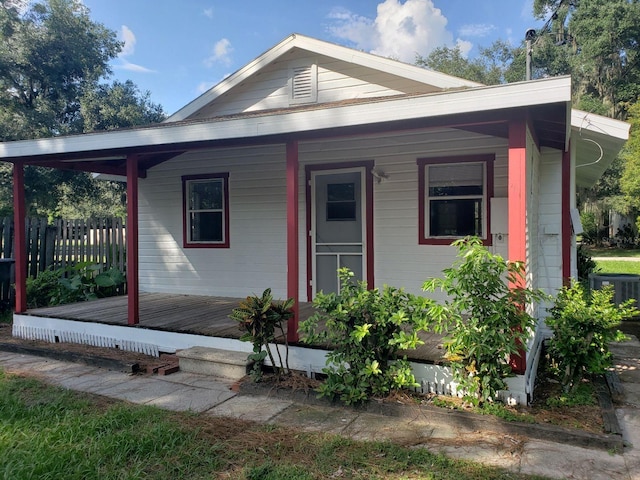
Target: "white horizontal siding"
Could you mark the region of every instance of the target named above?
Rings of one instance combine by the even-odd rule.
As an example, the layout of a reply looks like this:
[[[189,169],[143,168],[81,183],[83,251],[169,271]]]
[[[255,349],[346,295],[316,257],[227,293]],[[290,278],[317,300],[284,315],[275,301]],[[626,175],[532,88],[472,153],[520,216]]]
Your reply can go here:
[[[303,165],[373,160],[377,169],[385,173],[389,177],[380,183],[374,182],[374,240],[375,280],[377,287],[386,284],[401,287],[412,293],[422,293],[422,284],[428,277],[441,276],[443,268],[449,268],[456,257],[457,250],[449,246],[418,245],[418,174],[417,157],[453,156],[488,153],[496,154],[496,172],[506,172],[507,146],[506,139],[485,136],[462,130],[444,129],[439,130],[409,132],[385,136],[354,138],[303,143],[300,147],[300,160]],[[495,193],[506,194],[506,173],[495,177]]]
[[[140,278],[142,291],[173,292],[233,296],[244,296],[271,287],[276,297],[286,296],[286,210],[285,149],[283,145],[261,147],[226,149],[185,154],[151,169],[147,178],[140,181]],[[374,186],[374,249],[376,285],[390,284],[419,294],[424,280],[438,275],[455,260],[457,250],[448,246],[418,245],[418,171],[416,158],[491,153],[495,154],[495,196],[506,196],[507,140],[461,130],[443,129],[355,138],[300,142],[299,203],[300,299],[306,299],[307,279],[307,258],[305,165],[340,163],[373,160],[377,168],[389,177]],[[229,172],[231,245],[230,249],[182,249],[182,206],[181,175]]]
[[[562,285],[562,224],[561,206],[562,172],[562,152],[551,149],[542,149],[541,156],[539,181],[540,185],[539,206],[539,231],[538,235],[539,245],[538,267],[539,271],[539,286],[553,295]]]
[[[142,291],[169,292],[229,296],[244,296],[250,293],[261,293],[267,287],[272,288],[276,296],[283,297],[286,293],[286,206],[284,145],[250,148],[191,152],[150,169],[148,177],[140,182],[140,282]],[[182,248],[183,238],[182,188],[181,175],[229,172],[230,248]]]
[[[220,97],[197,113],[193,118],[206,118],[215,116],[290,107],[288,85],[289,67],[293,64],[318,62],[318,103],[333,102],[350,99],[395,95],[405,93],[428,93],[435,90],[432,86],[372,69],[322,56],[312,55],[308,52],[297,50],[265,68],[255,75]]]

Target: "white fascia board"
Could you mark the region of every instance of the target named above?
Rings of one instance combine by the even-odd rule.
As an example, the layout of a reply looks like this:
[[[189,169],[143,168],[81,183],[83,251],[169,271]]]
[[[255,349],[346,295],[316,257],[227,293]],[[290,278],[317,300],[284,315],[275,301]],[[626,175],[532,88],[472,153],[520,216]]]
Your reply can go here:
[[[298,34],[293,34],[240,69],[176,112],[166,119],[167,123],[184,120],[188,118],[223,94],[253,75],[294,48],[304,49],[313,53],[374,69],[444,89],[469,88],[483,86],[482,84],[386,58],[372,54],[363,52]]]
[[[629,139],[630,124],[626,122],[583,111],[572,108],[571,115],[571,125],[573,130],[579,132],[583,130],[612,137],[624,141]]]
[[[385,99],[374,102],[268,115],[261,115],[217,121],[182,124],[162,124],[155,127],[87,134],[74,136],[0,143],[0,158],[30,157],[60,153],[78,153],[129,148],[145,146],[166,146],[196,142],[239,139],[273,135],[304,133],[319,130],[434,117],[549,104],[569,101],[571,93],[570,77],[557,78],[408,97]]]

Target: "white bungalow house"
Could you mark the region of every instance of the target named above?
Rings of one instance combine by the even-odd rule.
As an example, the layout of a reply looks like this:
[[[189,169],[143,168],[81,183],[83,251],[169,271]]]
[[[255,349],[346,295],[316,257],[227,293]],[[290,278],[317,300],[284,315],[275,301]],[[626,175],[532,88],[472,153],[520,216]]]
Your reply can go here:
[[[451,265],[457,252],[449,243],[463,235],[478,235],[490,249],[511,260],[525,260],[531,286],[553,293],[576,273],[574,194],[577,185],[591,186],[610,164],[628,137],[628,124],[571,108],[571,80],[566,76],[494,86],[483,85],[299,35],[294,33],[175,113],[163,124],[131,129],[0,144],[0,159],[14,164],[16,245],[17,259],[14,334],[42,338],[65,331],[99,332],[100,336],[177,349],[202,339],[182,343],[171,336],[155,340],[156,330],[68,321],[55,323],[56,319],[28,311],[25,294],[24,189],[23,174],[26,164],[126,176],[128,196],[127,254],[128,291],[127,316],[130,326],[140,322],[140,292],[241,298],[270,286],[276,297],[294,297],[300,304],[311,301],[317,292],[337,289],[336,267],[347,266],[372,287],[389,284],[420,294],[422,283]],[[514,368],[518,374],[511,386],[522,399],[530,395],[539,344],[545,333],[540,311],[540,327]],[[304,368],[321,368],[302,347],[293,355]],[[432,366],[415,366],[419,378],[435,375]],[[297,340],[297,317],[287,329],[290,340]],[[217,340],[228,349],[244,348],[228,339]]]

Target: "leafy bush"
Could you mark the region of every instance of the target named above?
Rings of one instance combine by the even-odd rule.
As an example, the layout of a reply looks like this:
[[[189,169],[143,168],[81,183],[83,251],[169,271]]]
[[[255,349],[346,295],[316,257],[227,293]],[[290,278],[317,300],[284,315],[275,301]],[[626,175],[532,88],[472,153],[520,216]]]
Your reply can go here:
[[[427,299],[413,296],[393,287],[385,286],[382,290],[376,289],[368,290],[365,282],[355,282],[351,271],[343,267],[339,272],[341,284],[340,293],[318,294],[313,305],[320,311],[301,324],[300,331],[303,335],[302,342],[317,344],[326,344],[332,348],[327,357],[327,366],[322,370],[328,377],[319,389],[321,396],[336,397],[346,404],[356,404],[364,402],[372,396],[383,395],[400,388],[417,385],[406,356],[399,358],[399,350],[413,348],[423,343],[418,337],[418,331],[427,330]]]
[[[582,241],[586,243],[592,244],[596,243],[597,239],[598,231],[598,223],[596,215],[594,212],[588,211],[590,212],[582,212],[580,215],[580,219],[583,229],[582,237]]]
[[[577,267],[578,279],[581,281],[588,281],[589,274],[597,271],[597,263],[593,260],[591,256],[588,252],[583,246],[584,245],[579,245],[577,249]]]
[[[260,297],[255,295],[247,297],[239,306],[232,311],[230,318],[238,322],[240,330],[244,332],[240,340],[253,342],[253,353],[249,355],[248,359],[254,362],[251,374],[255,381],[259,381],[262,377],[262,368],[265,359],[268,355],[272,365],[277,373],[289,372],[288,357],[288,343],[284,328],[284,323],[293,316],[292,308],[294,304],[294,298],[283,301],[274,301],[270,289],[266,289]],[[285,346],[286,353],[284,364],[277,344],[276,349],[279,361],[275,361],[269,345],[276,342],[276,329],[280,330]]]
[[[123,293],[123,287],[126,280],[124,275],[116,267],[103,272],[99,272],[101,266],[84,262],[69,267],[52,270],[46,270],[39,273],[35,278],[31,277],[27,278],[27,299],[29,308],[33,308],[66,304],[113,296]]]
[[[632,299],[618,306],[613,303],[614,290],[610,285],[600,290],[587,291],[579,282],[573,282],[570,287],[564,287],[557,296],[551,311],[551,317],[545,320],[554,333],[549,343],[550,353],[559,366],[561,379],[565,391],[574,392],[585,375],[603,373],[611,364],[611,355],[607,345],[621,335],[616,328],[623,319],[631,317],[638,313],[633,305],[636,300]]]
[[[430,292],[440,289],[449,296],[444,304],[431,306],[430,314],[436,320],[435,331],[447,333],[445,340],[446,356],[451,363],[455,378],[468,400],[477,403],[496,398],[497,391],[506,388],[504,379],[513,373],[508,359],[513,355],[517,355],[529,336],[534,320],[527,312],[525,307],[534,301],[545,297],[541,291],[525,288],[524,267],[521,262],[509,262],[485,248],[477,237],[468,237],[452,243],[459,248],[458,259],[452,267],[444,270],[444,278],[436,278],[426,281],[423,286],[424,290]]]

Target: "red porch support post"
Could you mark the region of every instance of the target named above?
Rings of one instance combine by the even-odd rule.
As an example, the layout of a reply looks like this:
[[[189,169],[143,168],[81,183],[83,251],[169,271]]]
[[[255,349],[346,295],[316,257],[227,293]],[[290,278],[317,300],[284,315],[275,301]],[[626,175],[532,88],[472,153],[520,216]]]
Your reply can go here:
[[[286,144],[286,164],[287,232],[287,297],[295,299],[294,308],[294,316],[288,321],[287,338],[289,342],[298,342],[299,303],[299,267],[298,216],[299,212],[298,201],[299,188],[298,181],[299,170],[298,147],[298,141],[291,141]]]
[[[562,228],[561,233],[562,265],[562,280],[564,286],[569,286],[571,281],[571,259],[572,235],[572,230],[570,214],[571,204],[571,154],[569,150],[563,152],[562,159],[561,201],[561,220]]]
[[[127,214],[126,237],[126,245],[128,303],[128,325],[134,325],[139,323],[139,304],[138,247],[138,159],[137,155],[128,155],[126,161],[127,187]]]
[[[17,162],[13,166],[13,192],[14,214],[14,239],[15,245],[14,249],[15,263],[15,313],[24,313],[27,309],[26,287],[27,269],[26,244],[25,229],[26,210],[24,180],[24,164]]]
[[[509,126],[508,153],[508,260],[526,262],[527,240],[527,205],[526,201],[527,195],[526,143],[527,137],[527,122],[523,119],[510,121]],[[510,364],[515,374],[523,374],[526,369],[526,352],[523,347],[517,355],[511,355]],[[516,284],[511,287],[525,286]]]

